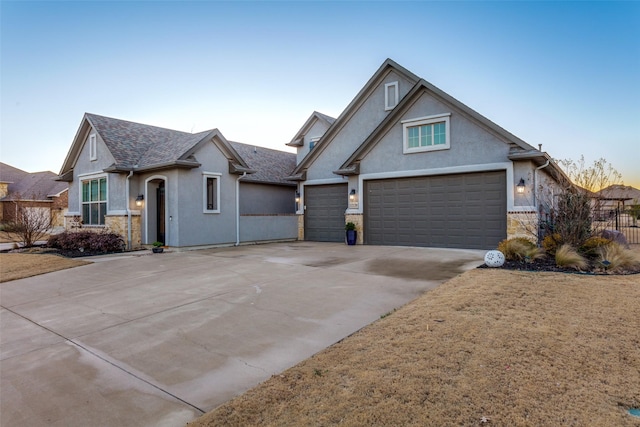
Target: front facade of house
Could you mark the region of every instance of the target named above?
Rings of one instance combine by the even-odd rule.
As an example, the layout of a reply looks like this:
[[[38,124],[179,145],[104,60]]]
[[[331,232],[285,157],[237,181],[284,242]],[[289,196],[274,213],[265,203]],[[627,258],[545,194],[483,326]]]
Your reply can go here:
[[[337,119],[314,112],[287,145],[297,148],[295,154],[227,141],[218,130],[192,134],[87,114],[83,119],[60,174],[60,179],[69,182],[69,220],[84,227],[112,229],[127,237],[130,247],[160,241],[170,246],[197,246],[290,239],[344,242],[344,222],[355,222],[360,244],[490,249],[509,236],[537,237],[539,219],[552,204],[557,179],[566,178],[549,157],[423,79],[389,59],[383,63]]]
[[[253,170],[234,148],[244,148],[243,144],[231,143],[217,130],[191,134],[89,114],[85,114],[58,179],[69,182],[69,210],[67,214],[69,228],[80,227],[99,231],[107,229],[122,235],[130,248],[159,241],[166,245],[178,247],[229,244],[257,240],[296,239],[296,220],[294,212],[295,184],[262,172],[274,162],[290,170],[295,164],[296,155],[252,146],[252,161],[260,170]],[[251,197],[257,186],[268,202]],[[267,219],[272,220],[269,227],[263,226]],[[247,233],[255,228],[261,233]]]
[[[550,187],[559,172],[548,156],[496,125],[439,89],[388,59],[372,77],[340,116],[319,136],[307,124],[288,145],[297,146],[299,161],[290,178],[298,181],[301,202],[299,208],[299,237],[308,240],[340,241],[344,240],[343,223],[351,221],[357,225],[359,243],[367,244],[489,249],[505,238],[519,236],[536,237],[540,201],[537,189]]]

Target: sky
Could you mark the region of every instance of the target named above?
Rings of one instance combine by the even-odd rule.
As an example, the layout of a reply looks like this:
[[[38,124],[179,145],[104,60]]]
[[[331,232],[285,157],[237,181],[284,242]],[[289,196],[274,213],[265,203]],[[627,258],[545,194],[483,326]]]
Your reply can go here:
[[[588,165],[602,157],[622,174],[623,183],[640,188],[640,2],[472,1],[439,2],[423,1],[301,1],[291,2],[269,1],[0,1],[0,161],[30,172],[49,170],[59,172],[85,112],[193,133],[218,128],[228,140],[289,151],[286,145],[314,110],[337,118],[386,58],[392,59],[533,146],[541,148],[554,158],[578,160],[583,154]]]

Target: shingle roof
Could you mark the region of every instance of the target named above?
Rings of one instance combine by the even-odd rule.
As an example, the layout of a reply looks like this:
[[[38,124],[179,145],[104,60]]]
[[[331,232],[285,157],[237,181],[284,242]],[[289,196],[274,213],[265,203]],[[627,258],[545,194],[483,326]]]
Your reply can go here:
[[[194,134],[121,120],[87,113],[86,117],[100,135],[115,159],[117,167],[130,168],[136,165],[142,167],[159,164],[174,162],[205,137],[211,130]]]
[[[631,186],[617,185],[612,185],[601,190],[596,193],[597,197],[604,199],[613,200],[640,200],[640,190],[635,188]]]
[[[252,169],[257,172],[246,176],[242,181],[288,185],[292,186],[297,185],[289,180],[284,179],[294,170],[296,163],[296,154],[252,145],[229,141],[232,146],[248,165]]]
[[[8,182],[8,195],[2,200],[46,200],[50,197],[58,194],[68,188],[68,184],[64,182],[55,181],[58,175],[50,171],[46,171],[33,173],[26,172],[3,163],[0,163],[0,182]]]
[[[18,181],[28,174],[28,172],[19,169],[4,163],[0,163],[0,182],[14,183]]]

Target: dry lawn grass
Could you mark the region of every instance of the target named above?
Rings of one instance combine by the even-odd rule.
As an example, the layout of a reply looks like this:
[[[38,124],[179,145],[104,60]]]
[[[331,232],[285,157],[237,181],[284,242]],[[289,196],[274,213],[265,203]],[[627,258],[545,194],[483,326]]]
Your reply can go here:
[[[0,282],[5,282],[70,268],[91,263],[89,261],[70,259],[55,255],[15,253],[0,253]]]
[[[384,318],[196,420],[189,426],[246,426],[250,425],[281,426],[389,426],[394,425],[437,426],[639,426],[640,420],[627,414],[627,408],[640,406],[640,275],[616,276],[593,276],[557,273],[539,273],[477,268],[455,278]]]

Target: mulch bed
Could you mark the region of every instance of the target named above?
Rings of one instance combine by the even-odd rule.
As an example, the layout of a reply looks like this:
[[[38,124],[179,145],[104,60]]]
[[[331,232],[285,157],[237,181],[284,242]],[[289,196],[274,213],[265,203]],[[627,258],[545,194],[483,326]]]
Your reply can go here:
[[[510,270],[528,271],[537,272],[553,272],[579,274],[595,275],[628,274],[640,274],[640,268],[632,270],[609,272],[592,264],[587,270],[578,270],[571,268],[557,266],[553,258],[548,256],[531,262],[507,260],[500,268]],[[477,268],[493,268],[486,265],[486,264],[483,264]]]

